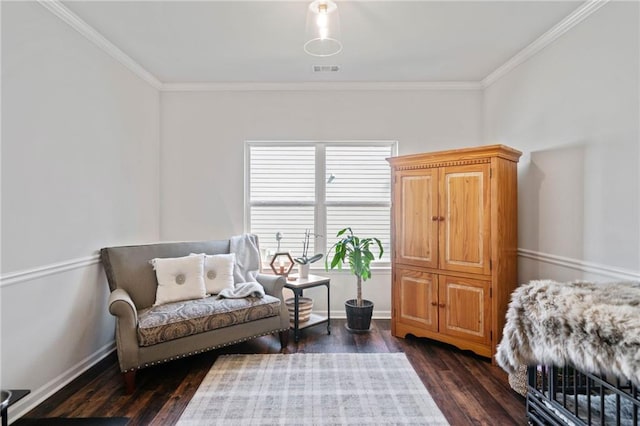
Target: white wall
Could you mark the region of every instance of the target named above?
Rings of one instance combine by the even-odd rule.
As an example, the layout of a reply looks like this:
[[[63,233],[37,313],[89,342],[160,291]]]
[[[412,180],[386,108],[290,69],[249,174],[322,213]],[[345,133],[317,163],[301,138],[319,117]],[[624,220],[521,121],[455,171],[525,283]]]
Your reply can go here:
[[[640,269],[640,165],[639,10],[638,2],[610,2],[536,55],[486,89],[484,106],[485,142],[507,144],[525,152],[519,166],[519,246],[527,251],[520,261],[520,281],[541,278],[570,279],[638,278]]]
[[[106,307],[108,288],[96,254],[101,247],[124,243],[155,241],[159,238],[158,200],[159,126],[159,93],[36,2],[2,2],[2,285],[1,290],[2,388],[27,388],[35,391],[21,406],[31,405],[112,349],[114,322]]]
[[[37,390],[24,404],[33,403],[84,369],[112,347],[113,321],[106,309],[107,286],[95,255],[97,248],[109,245],[164,240],[224,238],[243,231],[244,140],[398,140],[400,155],[489,143],[504,143],[525,151],[519,168],[521,279],[632,276],[640,269],[640,196],[638,3],[610,3],[483,92],[478,90],[166,92],[161,95],[36,3],[2,2],[2,278],[1,296],[2,386]],[[364,296],[375,301],[377,316],[390,316],[390,273],[376,270],[372,282],[365,285]],[[355,295],[355,284],[349,274],[332,272],[332,311],[341,314],[343,301]],[[321,289],[314,296],[318,310],[325,308]]]
[[[399,155],[480,144],[482,95],[480,90],[443,90],[383,91],[276,91],[220,92],[163,92],[161,96],[161,237],[165,240],[224,238],[243,232],[244,198],[244,140],[399,140]],[[388,317],[390,313],[390,274],[388,270],[374,272],[372,281],[364,284],[363,295],[376,303],[374,314]],[[332,310],[344,314],[343,301],[355,297],[355,280],[347,274],[332,273]],[[326,306],[320,289],[319,296],[314,298],[315,306],[320,310]]]

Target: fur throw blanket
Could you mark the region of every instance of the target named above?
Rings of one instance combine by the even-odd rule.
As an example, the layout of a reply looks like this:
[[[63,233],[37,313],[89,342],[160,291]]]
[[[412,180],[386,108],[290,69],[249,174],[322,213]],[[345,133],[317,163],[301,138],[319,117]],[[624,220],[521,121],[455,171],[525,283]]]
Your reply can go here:
[[[520,287],[514,291],[508,310],[502,340],[497,348],[496,361],[506,371],[514,374],[518,366],[542,364],[560,366],[571,365],[583,371],[604,375],[612,374],[640,385],[640,282],[602,283],[579,282],[565,283],[544,280],[531,282]]]

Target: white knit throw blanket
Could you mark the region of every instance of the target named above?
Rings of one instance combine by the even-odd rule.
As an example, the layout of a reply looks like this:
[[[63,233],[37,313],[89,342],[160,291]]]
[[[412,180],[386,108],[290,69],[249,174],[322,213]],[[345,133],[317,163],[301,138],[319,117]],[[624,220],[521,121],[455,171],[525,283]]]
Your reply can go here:
[[[227,288],[223,289],[218,295],[218,298],[238,298],[253,297],[257,297],[261,298],[265,296],[265,292],[263,286],[257,282],[246,282],[244,283],[236,283],[233,289]]]
[[[561,283],[548,280],[530,282],[514,290],[507,314],[507,320],[496,356],[497,363],[507,372],[514,374],[518,366],[542,364],[561,366],[570,365],[587,372],[605,375],[614,375],[640,385],[640,282],[599,283],[583,282]]]
[[[260,271],[261,261],[258,241],[258,237],[253,234],[243,234],[236,236],[230,238],[230,252],[235,253],[236,263],[234,267],[234,289],[223,289],[218,295],[219,298],[234,298],[257,297],[264,297],[265,293],[264,288],[255,280]]]
[[[234,283],[252,282],[256,282],[256,277],[260,270],[261,262],[258,239],[257,235],[251,234],[244,234],[230,237],[230,252],[236,254],[236,264],[234,268]]]

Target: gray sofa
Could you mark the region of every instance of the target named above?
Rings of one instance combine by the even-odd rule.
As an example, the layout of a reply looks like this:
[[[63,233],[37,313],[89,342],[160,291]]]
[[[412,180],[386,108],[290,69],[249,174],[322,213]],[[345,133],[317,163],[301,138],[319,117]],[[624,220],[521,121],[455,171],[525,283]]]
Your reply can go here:
[[[219,299],[212,297],[171,303],[154,307],[157,284],[155,272],[149,262],[152,258],[165,258],[186,256],[192,253],[218,254],[229,253],[231,240],[165,243],[144,245],[101,248],[101,257],[111,292],[108,306],[110,313],[116,317],[116,344],[120,368],[123,374],[126,392],[131,394],[135,387],[135,374],[138,369],[165,362],[265,335],[279,333],[282,349],[288,345],[289,316],[281,293],[286,280],[280,276],[259,274],[257,280],[265,288],[265,298]]]

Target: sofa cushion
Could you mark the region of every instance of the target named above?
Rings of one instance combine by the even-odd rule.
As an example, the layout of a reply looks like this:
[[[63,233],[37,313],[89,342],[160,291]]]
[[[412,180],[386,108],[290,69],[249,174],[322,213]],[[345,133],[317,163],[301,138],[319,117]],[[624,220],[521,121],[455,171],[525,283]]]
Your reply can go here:
[[[236,257],[235,253],[225,254],[210,255],[202,254],[190,254],[194,256],[200,255],[204,256],[204,280],[206,293],[216,295],[226,289],[234,290],[234,269],[236,262]]]
[[[203,274],[204,262],[204,255],[188,256],[176,258],[154,258],[150,262],[156,272],[158,285],[156,293],[156,299],[154,305],[158,305],[185,300],[203,298],[206,296],[206,291]]]
[[[219,299],[214,297],[171,303],[144,309],[138,312],[138,341],[140,346],[149,346],[199,333],[230,326],[245,323],[264,318],[280,315],[280,299],[265,294],[264,298]]]

